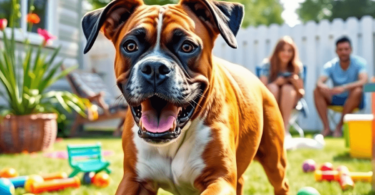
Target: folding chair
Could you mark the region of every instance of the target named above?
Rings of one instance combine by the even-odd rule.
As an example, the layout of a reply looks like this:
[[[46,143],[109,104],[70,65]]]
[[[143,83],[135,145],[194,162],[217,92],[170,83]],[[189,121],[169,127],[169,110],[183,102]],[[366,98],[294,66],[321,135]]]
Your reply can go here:
[[[72,127],[70,135],[74,136],[78,127],[86,123],[96,122],[109,120],[116,119],[121,119],[121,120],[113,134],[115,136],[121,135],[123,125],[128,107],[127,103],[124,101],[118,100],[118,98],[109,91],[107,86],[99,75],[95,71],[91,72],[77,70],[68,74],[66,77],[74,93],[81,97],[86,98],[92,103],[91,109],[88,110],[88,118],[85,118],[79,115],[78,114],[76,118]],[[63,71],[65,68],[63,65],[62,67]]]
[[[336,127],[338,123],[338,122],[335,118],[336,114],[340,113],[340,114],[342,113],[344,108],[343,106],[331,105],[329,107],[328,105],[329,112],[328,110],[329,121],[333,123],[335,126]],[[361,111],[359,108],[355,108],[353,112],[351,113],[355,113]]]
[[[304,132],[302,128],[299,125],[297,121],[300,114],[301,114],[305,117],[303,118],[307,118],[309,112],[306,100],[303,98],[301,98],[297,103],[297,104],[291,115],[289,122],[290,127],[291,127],[299,133],[300,137],[304,137]],[[304,75],[303,80],[304,84],[305,84],[307,72],[307,66],[304,65],[303,68],[304,71],[303,72]],[[258,78],[260,77],[261,67],[257,66],[256,69],[256,74]]]

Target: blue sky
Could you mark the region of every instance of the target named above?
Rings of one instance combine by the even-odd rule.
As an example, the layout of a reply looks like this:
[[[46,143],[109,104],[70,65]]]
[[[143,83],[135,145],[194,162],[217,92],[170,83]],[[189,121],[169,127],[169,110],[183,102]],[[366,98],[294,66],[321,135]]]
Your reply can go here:
[[[284,7],[284,12],[283,10],[282,16],[285,21],[285,23],[292,27],[298,24],[300,24],[300,20],[298,19],[298,15],[296,14],[296,10],[299,6],[299,3],[303,2],[305,0],[281,0],[281,4],[282,3]]]

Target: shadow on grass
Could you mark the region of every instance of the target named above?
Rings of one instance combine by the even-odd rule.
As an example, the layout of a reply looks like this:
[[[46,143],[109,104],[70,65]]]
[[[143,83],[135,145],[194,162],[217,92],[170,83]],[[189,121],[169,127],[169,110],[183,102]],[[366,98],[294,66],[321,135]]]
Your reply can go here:
[[[375,195],[375,191],[371,191],[366,194],[367,195]]]
[[[339,161],[350,162],[355,161],[359,162],[357,161],[367,162],[371,162],[371,159],[360,159],[351,157],[349,153],[347,152],[343,153],[337,155],[333,157],[333,161]],[[375,193],[373,194],[375,195]]]

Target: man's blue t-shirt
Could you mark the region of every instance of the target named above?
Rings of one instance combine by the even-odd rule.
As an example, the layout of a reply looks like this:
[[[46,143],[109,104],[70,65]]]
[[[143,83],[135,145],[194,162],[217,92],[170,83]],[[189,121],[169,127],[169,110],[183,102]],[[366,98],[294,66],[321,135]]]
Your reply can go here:
[[[364,73],[367,72],[366,64],[366,60],[360,57],[351,54],[350,59],[350,63],[349,67],[345,71],[341,68],[339,58],[335,58],[324,65],[321,75],[329,78],[332,80],[334,87],[343,85],[358,81],[358,77],[360,73]],[[338,95],[341,96],[347,96],[349,92],[345,92],[341,94]]]

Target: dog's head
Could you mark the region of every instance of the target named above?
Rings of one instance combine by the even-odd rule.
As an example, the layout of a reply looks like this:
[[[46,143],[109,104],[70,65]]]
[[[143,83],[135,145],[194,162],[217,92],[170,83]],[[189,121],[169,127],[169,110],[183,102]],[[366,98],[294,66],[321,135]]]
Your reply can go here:
[[[199,103],[203,101],[205,94],[209,87],[212,69],[212,51],[216,37],[221,34],[227,43],[233,48],[237,47],[235,36],[240,28],[243,16],[243,6],[235,3],[221,2],[209,0],[181,0],[179,4],[160,6],[147,6],[140,0],[114,0],[102,9],[96,10],[85,15],[82,22],[83,30],[87,40],[87,44],[85,48],[85,53],[89,51],[100,31],[113,42],[116,49],[115,70],[118,85],[129,105],[135,122],[140,128],[138,135],[146,141],[153,143],[169,143],[177,138],[184,126],[198,114]]]

